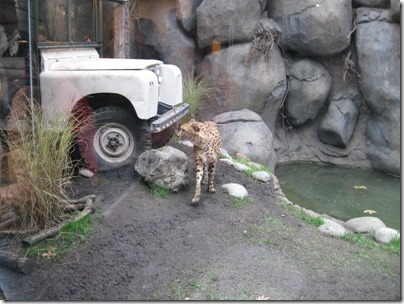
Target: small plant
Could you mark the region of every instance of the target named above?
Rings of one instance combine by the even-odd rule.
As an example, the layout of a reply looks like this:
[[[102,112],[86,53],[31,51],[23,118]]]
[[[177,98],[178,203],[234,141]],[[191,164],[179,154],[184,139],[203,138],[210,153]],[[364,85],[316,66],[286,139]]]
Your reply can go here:
[[[318,227],[324,224],[325,223],[323,218],[319,216],[317,217],[313,217],[307,214],[302,210],[298,209],[294,207],[288,206],[285,206],[287,210],[288,209],[292,212],[294,216],[305,221],[309,224],[313,226]]]
[[[90,238],[93,233],[92,225],[95,218],[94,215],[91,214],[77,221],[69,223],[62,228],[58,234],[54,238],[50,238],[42,241],[32,246],[28,247],[26,254],[27,256],[32,257],[42,258],[50,260],[57,261],[60,257],[62,255],[72,250],[85,241]]]
[[[193,73],[190,73],[183,78],[183,100],[189,104],[189,112],[183,120],[187,121],[193,118],[197,118],[200,114],[201,110],[201,103],[204,98],[209,98],[213,92],[213,85],[209,81],[204,78],[200,76],[194,76]]]
[[[354,243],[360,246],[364,246],[370,249],[372,249],[379,248],[388,252],[392,254],[400,254],[400,247],[401,249],[400,239],[398,238],[393,239],[392,241],[386,244],[381,243],[377,243],[373,238],[373,236],[359,233],[345,233],[341,238],[344,240]]]
[[[167,188],[156,184],[154,183],[150,183],[150,185],[151,191],[153,196],[165,199],[168,198],[170,193],[171,193],[170,189]]]

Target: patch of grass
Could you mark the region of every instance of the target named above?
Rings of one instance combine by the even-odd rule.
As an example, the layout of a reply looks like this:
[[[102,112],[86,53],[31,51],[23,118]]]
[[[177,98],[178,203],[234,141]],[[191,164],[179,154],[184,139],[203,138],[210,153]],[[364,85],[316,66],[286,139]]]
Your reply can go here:
[[[168,198],[171,192],[171,190],[165,187],[158,185],[154,183],[150,183],[150,185],[151,191],[153,196],[164,199]]]
[[[240,198],[236,197],[232,197],[232,204],[235,208],[242,209],[246,207],[252,203],[252,199],[251,198],[247,196],[247,197]]]
[[[178,135],[177,134],[173,134],[170,140],[170,141],[174,143],[178,143],[180,139]]]
[[[315,227],[318,227],[324,224],[325,223],[323,218],[321,216],[315,217],[313,217],[307,214],[302,210],[290,206],[286,206],[286,208],[290,210],[294,216],[298,218],[303,220],[309,224]]]
[[[85,217],[77,221],[66,224],[54,238],[49,238],[42,241],[27,248],[26,253],[27,256],[57,261],[60,259],[61,255],[66,254],[84,242],[92,236],[93,232],[93,223],[96,218],[93,214],[90,214]]]
[[[214,85],[204,78],[200,76],[194,76],[193,71],[183,78],[183,101],[189,104],[189,112],[183,120],[187,121],[193,118],[197,118],[201,112],[201,102],[206,98],[210,98],[214,90]]]
[[[345,233],[341,238],[344,240],[354,243],[360,246],[366,247],[370,249],[376,249],[378,248],[388,252],[392,254],[400,254],[401,245],[400,243],[400,239],[398,238],[393,239],[392,241],[387,244],[381,243],[376,242],[373,237],[373,236],[369,234],[353,233]]]
[[[234,158],[234,161],[247,166],[250,168],[246,171],[245,172],[248,176],[252,176],[253,173],[261,171],[266,171],[264,172],[270,173],[270,171],[268,167],[261,165],[257,165],[253,163],[250,162],[250,161],[243,158]]]

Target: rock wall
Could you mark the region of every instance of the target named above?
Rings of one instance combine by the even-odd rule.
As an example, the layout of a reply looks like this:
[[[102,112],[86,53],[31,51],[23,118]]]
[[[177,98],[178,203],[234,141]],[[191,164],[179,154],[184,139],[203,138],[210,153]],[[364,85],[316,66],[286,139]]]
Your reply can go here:
[[[217,88],[217,94],[208,103],[200,119],[212,119],[215,115],[229,111],[251,110],[261,117],[272,133],[277,162],[308,161],[377,169],[393,174],[400,175],[400,7],[399,0],[341,0],[337,1],[317,0],[239,0],[225,1],[203,0],[139,0],[134,2],[131,9],[132,39],[131,58],[157,58],[169,63],[178,65],[184,74],[195,72],[213,81]]]

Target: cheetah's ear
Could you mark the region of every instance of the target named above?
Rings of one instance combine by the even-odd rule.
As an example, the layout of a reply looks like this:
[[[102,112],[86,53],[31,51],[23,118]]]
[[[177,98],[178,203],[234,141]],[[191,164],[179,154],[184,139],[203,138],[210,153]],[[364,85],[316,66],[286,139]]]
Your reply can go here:
[[[200,129],[198,124],[195,120],[191,125],[191,126],[195,132],[199,132]]]

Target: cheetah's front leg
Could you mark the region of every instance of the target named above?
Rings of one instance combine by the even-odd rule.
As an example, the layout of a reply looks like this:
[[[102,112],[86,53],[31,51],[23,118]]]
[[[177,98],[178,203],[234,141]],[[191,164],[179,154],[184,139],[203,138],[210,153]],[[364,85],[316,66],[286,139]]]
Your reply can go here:
[[[214,181],[216,166],[217,160],[213,161],[215,162],[209,163],[209,176],[208,191],[211,193],[215,193],[216,191],[214,185]]]
[[[200,199],[201,187],[201,183],[203,175],[203,167],[204,165],[202,160],[200,159],[196,159],[196,181],[195,194],[193,200],[192,198],[192,202],[195,206],[199,201]]]

